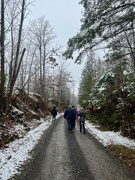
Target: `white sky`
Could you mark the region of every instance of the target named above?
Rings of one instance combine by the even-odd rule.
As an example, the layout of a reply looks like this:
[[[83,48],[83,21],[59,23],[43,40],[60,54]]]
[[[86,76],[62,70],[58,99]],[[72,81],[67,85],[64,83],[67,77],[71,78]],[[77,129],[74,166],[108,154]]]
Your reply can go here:
[[[49,1],[43,0],[36,0],[34,3],[34,5],[29,7],[31,11],[28,17],[30,20],[40,18],[41,16],[45,16],[45,19],[49,21],[51,26],[54,27],[54,33],[56,34],[57,38],[57,44],[64,45],[66,50],[66,44],[69,38],[71,38],[79,31],[80,27],[80,20],[82,17],[81,12],[83,8],[82,6],[78,4],[79,2],[79,0],[48,0]],[[73,60],[71,61],[68,60],[68,65],[70,62],[70,65],[68,67],[69,70],[72,74],[72,76],[76,83],[75,84],[75,90],[76,92],[79,86],[79,84],[80,78],[83,67],[83,65],[77,65],[73,63]]]
[[[45,121],[41,120],[41,124],[36,128],[30,131],[22,138],[18,139],[13,142],[7,145],[9,147],[2,150],[0,150],[0,179],[2,180],[6,180],[10,178],[14,175],[18,173],[19,173],[17,169],[27,160],[31,158],[29,153],[34,147],[44,132],[52,123],[48,121]],[[86,128],[94,137],[98,139],[98,141],[102,143],[105,146],[107,146],[111,144],[118,144],[123,145],[130,148],[135,149],[135,141],[125,137],[121,136],[120,133],[117,133],[109,131],[102,132],[97,129],[96,126],[86,121]],[[18,126],[20,127],[15,127],[21,131],[23,131],[22,126]]]

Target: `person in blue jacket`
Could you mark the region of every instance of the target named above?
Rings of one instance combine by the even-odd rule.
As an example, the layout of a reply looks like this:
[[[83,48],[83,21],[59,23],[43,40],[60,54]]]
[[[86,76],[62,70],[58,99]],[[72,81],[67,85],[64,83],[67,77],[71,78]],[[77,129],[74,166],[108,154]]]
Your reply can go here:
[[[73,111],[71,104],[70,106],[69,104],[68,109],[66,109],[66,111],[64,113],[64,117],[67,121],[68,125],[68,130],[70,133],[73,129],[73,122],[75,118],[76,120],[76,115],[74,111],[74,109]]]
[[[56,120],[57,112],[56,106],[54,106],[51,111],[52,119],[52,123]]]

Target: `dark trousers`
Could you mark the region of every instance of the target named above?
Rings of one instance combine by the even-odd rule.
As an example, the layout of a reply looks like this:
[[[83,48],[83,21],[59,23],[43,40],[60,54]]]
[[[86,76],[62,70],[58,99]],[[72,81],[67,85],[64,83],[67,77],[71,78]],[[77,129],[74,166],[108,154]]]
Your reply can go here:
[[[80,133],[82,130],[83,129],[84,134],[85,132],[85,122],[84,121],[80,121]]]
[[[67,119],[68,127],[68,131],[71,131],[73,126],[72,125],[72,119]]]
[[[72,129],[76,128],[75,127],[75,119],[73,119],[72,124]]]

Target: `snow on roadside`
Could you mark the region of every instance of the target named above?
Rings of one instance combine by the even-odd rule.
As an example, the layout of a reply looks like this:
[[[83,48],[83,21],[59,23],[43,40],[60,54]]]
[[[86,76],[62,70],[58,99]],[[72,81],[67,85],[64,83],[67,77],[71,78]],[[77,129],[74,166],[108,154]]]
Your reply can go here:
[[[119,132],[105,131],[101,131],[97,129],[98,126],[92,124],[87,121],[86,121],[85,125],[86,125],[87,130],[96,138],[105,146],[107,146],[111,144],[123,145],[132,149],[135,149],[135,140],[132,140],[126,137],[123,137]]]
[[[8,180],[13,175],[18,173],[17,168],[18,168],[22,165],[24,161],[30,158],[29,152],[33,149],[36,144],[45,130],[49,127],[50,123],[50,122],[45,121],[41,121],[43,122],[36,128],[28,132],[27,135],[20,139],[15,140],[15,141],[8,144],[8,148],[3,149],[5,150],[0,150],[0,179],[4,180]]]

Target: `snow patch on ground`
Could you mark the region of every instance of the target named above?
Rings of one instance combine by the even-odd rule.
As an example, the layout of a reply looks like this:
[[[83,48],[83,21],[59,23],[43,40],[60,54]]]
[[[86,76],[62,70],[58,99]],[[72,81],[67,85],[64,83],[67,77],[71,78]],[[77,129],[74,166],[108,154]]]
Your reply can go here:
[[[105,131],[101,131],[96,128],[99,127],[92,124],[87,121],[86,120],[86,124],[85,124],[88,131],[96,138],[105,146],[107,146],[111,144],[119,145],[123,145],[133,149],[135,149],[135,140],[132,140],[126,137],[124,137],[118,132]]]
[[[12,176],[17,173],[18,173],[17,168],[19,168],[23,163],[25,161],[30,158],[29,152],[33,149],[36,144],[45,130],[49,127],[50,123],[48,122],[42,122],[38,127],[28,132],[26,136],[23,138],[15,140],[15,141],[8,144],[8,148],[6,148],[0,151],[0,179],[5,180],[7,180]]]

